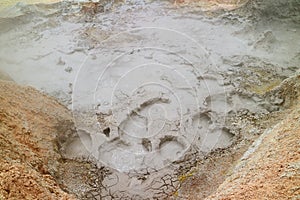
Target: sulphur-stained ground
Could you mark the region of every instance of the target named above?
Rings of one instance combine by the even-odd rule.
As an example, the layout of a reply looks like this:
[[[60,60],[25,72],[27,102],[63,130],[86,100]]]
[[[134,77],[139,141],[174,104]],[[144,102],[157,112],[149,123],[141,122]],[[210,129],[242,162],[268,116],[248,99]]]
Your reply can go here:
[[[214,195],[213,195],[206,199],[220,199],[224,200],[231,199],[287,199],[296,200],[300,199],[300,104],[298,103],[287,110],[287,115],[284,120],[272,127],[263,134],[244,155],[240,161],[235,167],[232,173],[220,186]],[[294,78],[299,89],[300,77],[298,76]],[[287,83],[285,83],[287,87],[293,87]],[[300,100],[299,97],[296,102]]]
[[[71,120],[70,112],[55,100],[44,95],[31,87],[25,87],[19,86],[12,82],[4,81],[0,81],[0,199],[13,199],[17,200],[24,199],[74,199],[74,197],[64,192],[58,185],[54,178],[59,163],[60,155],[57,151],[57,146],[55,141],[58,135],[57,126],[65,121]]]
[[[234,173],[223,182],[215,194],[206,199],[220,199],[224,200],[235,199],[285,199],[296,200],[300,199],[300,117],[300,105],[298,104],[289,109],[290,114],[282,121],[270,130],[265,132],[260,143],[255,147],[253,153],[246,154],[241,161],[235,168]]]
[[[244,139],[232,147],[213,152],[206,158],[190,173],[182,177],[181,189],[176,193],[177,199],[241,199],[299,199],[299,192],[300,178],[299,163],[300,159],[299,144],[300,139],[299,114],[300,109],[299,103],[300,76],[296,75],[285,80],[277,87],[265,94],[266,99],[274,95],[284,99],[282,106],[287,108],[281,111],[273,113],[258,120],[258,126],[265,130],[261,136],[255,139]],[[245,124],[242,131],[244,134],[254,128]],[[242,123],[246,124],[254,118],[243,117]]]

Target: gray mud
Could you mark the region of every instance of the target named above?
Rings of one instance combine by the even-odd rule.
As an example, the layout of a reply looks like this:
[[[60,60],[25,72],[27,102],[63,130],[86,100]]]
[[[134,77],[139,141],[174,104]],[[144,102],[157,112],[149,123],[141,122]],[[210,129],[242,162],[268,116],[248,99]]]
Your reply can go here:
[[[237,125],[227,120],[243,112],[264,115],[281,109],[282,100],[275,97],[267,101],[264,95],[298,70],[300,59],[300,26],[294,23],[282,23],[278,21],[258,23],[232,12],[219,13],[214,17],[198,8],[185,7],[179,8],[167,2],[157,2],[131,1],[119,4],[105,3],[92,6],[74,3],[61,3],[49,5],[24,6],[20,4],[0,15],[1,28],[0,33],[0,68],[12,77],[17,83],[33,86],[57,98],[73,111],[77,130],[62,146],[61,150],[66,159],[74,159],[91,160],[103,172],[94,183],[94,189],[67,188],[72,192],[76,191],[80,198],[97,199],[158,199],[170,197],[180,188],[180,176],[196,166],[197,162],[213,151],[233,146],[242,133],[235,131],[244,124]],[[253,135],[258,133],[253,129]]]

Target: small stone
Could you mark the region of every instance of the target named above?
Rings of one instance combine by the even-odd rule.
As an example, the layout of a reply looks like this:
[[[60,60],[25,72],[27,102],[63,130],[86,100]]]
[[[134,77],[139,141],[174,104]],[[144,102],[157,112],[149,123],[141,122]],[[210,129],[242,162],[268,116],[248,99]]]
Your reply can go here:
[[[252,98],[253,101],[257,102],[261,102],[263,100],[259,97],[254,95]]]
[[[252,128],[249,132],[250,134],[255,135],[259,134],[261,132],[256,128]]]
[[[284,99],[278,98],[278,97],[274,99],[273,102],[274,105],[281,105],[284,101]]]
[[[57,65],[65,65],[66,64],[65,61],[63,61],[61,57],[60,57],[57,63]]]
[[[72,67],[68,67],[64,69],[66,70],[65,71],[69,73],[71,73],[73,69]]]

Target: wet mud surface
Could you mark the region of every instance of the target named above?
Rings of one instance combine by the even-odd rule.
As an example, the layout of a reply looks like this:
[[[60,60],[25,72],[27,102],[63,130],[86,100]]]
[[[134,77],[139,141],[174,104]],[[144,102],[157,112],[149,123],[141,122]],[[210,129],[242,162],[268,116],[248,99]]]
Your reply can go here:
[[[202,11],[200,7],[179,7],[168,2],[127,1],[123,2],[88,3],[82,4],[64,2],[50,5],[18,5],[0,14],[0,68],[19,84],[31,85],[57,98],[73,112],[76,129],[66,140],[62,141],[61,151],[67,161],[62,165],[61,180],[68,191],[75,193],[83,199],[158,199],[176,197],[184,179],[191,175],[196,166],[214,152],[234,147],[246,138],[250,140],[261,134],[265,127],[250,123],[282,109],[284,102],[283,97],[267,94],[299,69],[300,55],[300,26],[294,23],[266,22],[257,23],[234,12],[211,13]],[[71,176],[71,172],[79,175]]]

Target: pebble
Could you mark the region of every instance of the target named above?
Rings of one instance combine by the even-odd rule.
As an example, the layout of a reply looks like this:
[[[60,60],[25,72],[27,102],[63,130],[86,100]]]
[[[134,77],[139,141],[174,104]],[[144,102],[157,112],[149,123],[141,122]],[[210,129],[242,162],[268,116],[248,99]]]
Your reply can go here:
[[[66,70],[65,71],[69,73],[71,73],[73,69],[72,67],[68,67],[64,69]]]

